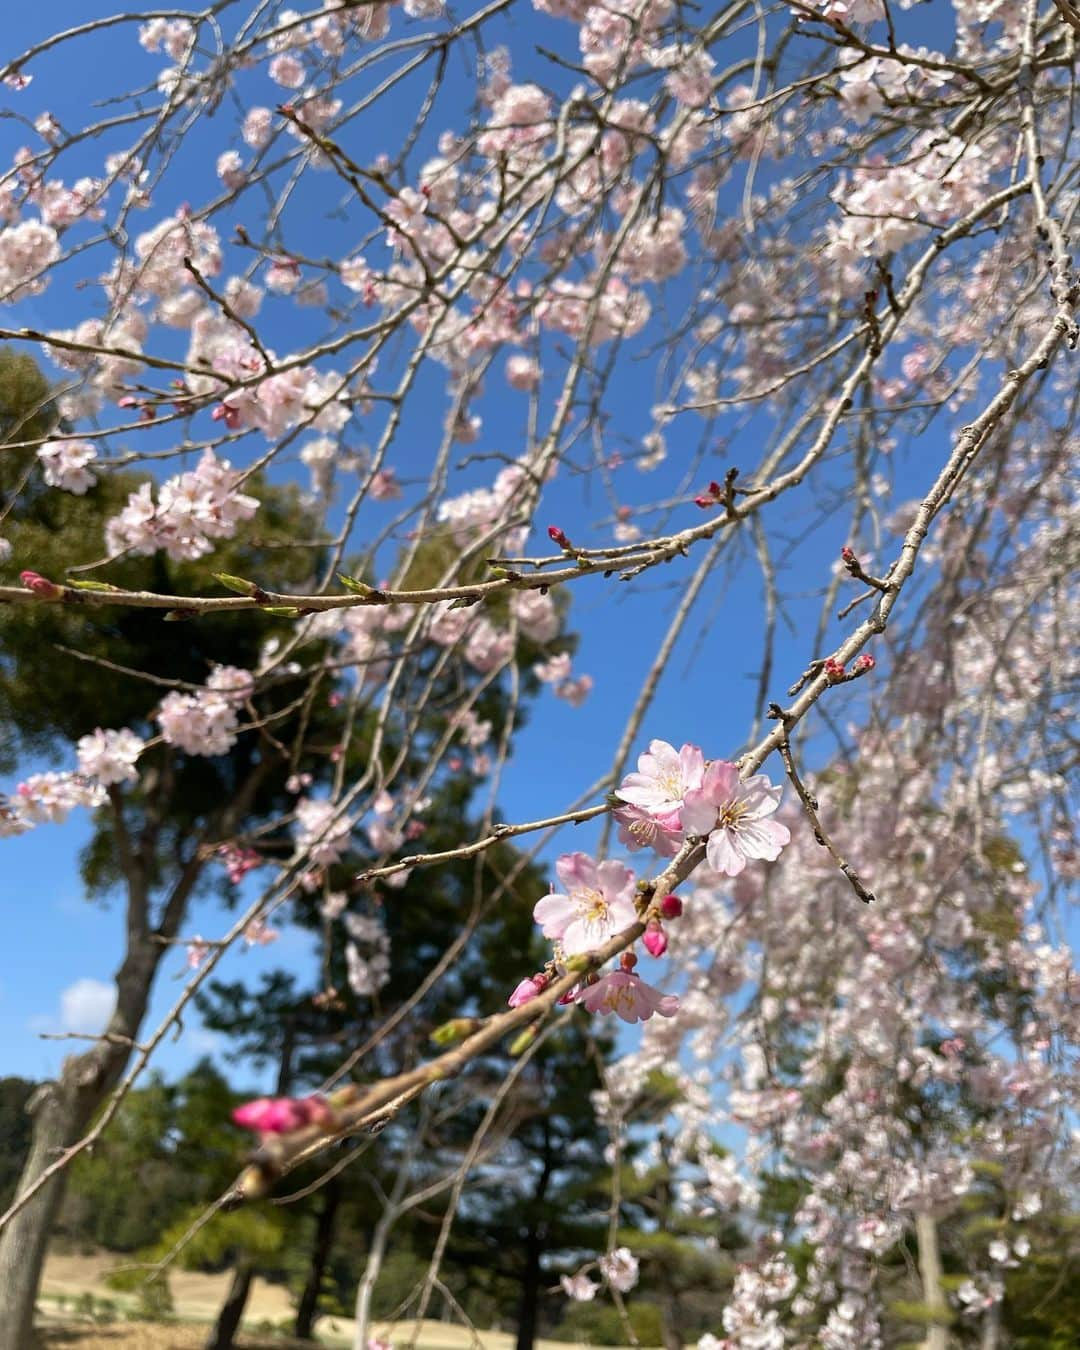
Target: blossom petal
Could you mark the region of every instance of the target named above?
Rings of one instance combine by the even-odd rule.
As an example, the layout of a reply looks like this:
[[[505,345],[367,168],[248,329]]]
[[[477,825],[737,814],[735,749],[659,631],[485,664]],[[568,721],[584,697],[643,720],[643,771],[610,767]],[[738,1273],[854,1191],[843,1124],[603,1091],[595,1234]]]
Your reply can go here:
[[[561,938],[565,930],[577,913],[577,908],[567,895],[553,893],[543,897],[534,907],[533,914],[534,921],[542,926],[543,936],[554,939]]]
[[[683,831],[690,835],[701,835],[708,834],[716,824],[717,812],[714,802],[704,789],[696,789],[686,794],[680,813],[680,821]]]
[[[733,877],[738,875],[745,869],[746,857],[736,844],[731,830],[726,828],[714,831],[709,835],[706,851],[707,861],[714,870],[724,875]]]

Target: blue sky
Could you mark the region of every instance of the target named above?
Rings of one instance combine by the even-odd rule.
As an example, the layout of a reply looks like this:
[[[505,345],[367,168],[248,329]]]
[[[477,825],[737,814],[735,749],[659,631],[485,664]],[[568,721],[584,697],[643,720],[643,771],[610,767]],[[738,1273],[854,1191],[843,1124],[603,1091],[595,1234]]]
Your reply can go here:
[[[64,827],[45,827],[2,844],[5,859],[0,888],[9,956],[0,963],[0,1072],[39,1077],[54,1071],[71,1045],[40,1039],[41,1031],[94,1031],[109,999],[107,982],[121,959],[122,907],[92,904],[82,899],[77,858],[89,827],[75,815]],[[606,770],[690,568],[681,562],[628,588],[617,581],[589,580],[574,589],[570,626],[583,636],[574,667],[595,677],[595,692],[579,711],[546,693],[531,710],[498,799],[505,819],[516,820],[557,813]],[[660,688],[637,747],[652,737],[700,742],[709,756],[731,755],[740,749],[754,704],[763,621],[760,581],[752,564],[728,588],[725,567],[710,581]],[[134,25],[125,25],[34,64],[35,81],[23,95],[0,95],[0,107],[16,107],[34,117],[47,106],[65,126],[82,123],[88,101],[108,90],[119,65],[127,88],[152,79],[163,63],[138,49]],[[783,565],[782,583],[793,595],[790,628],[780,625],[771,698],[779,696],[811,656],[819,592],[844,541],[834,521],[812,527],[804,494],[776,508],[776,524],[794,536],[808,531]],[[198,127],[188,134],[166,195],[132,227],[148,228],[177,205],[187,190],[199,202],[229,122]],[[74,0],[52,0],[44,6],[12,6],[5,14],[4,55],[65,26],[113,11],[113,6]],[[312,939],[287,929],[274,947],[230,954],[219,973],[235,979],[280,964],[310,971]],[[512,395],[483,401],[484,433],[472,450],[516,453],[524,431],[524,400]],[[540,523],[596,522],[610,513],[598,490],[582,505],[582,481],[564,473],[549,491]],[[441,423],[445,401],[434,379],[422,417],[407,418],[392,461],[404,478],[427,467],[432,405]],[[72,292],[59,281],[43,297],[0,316],[0,323],[69,326],[93,310],[85,295],[72,313]],[[322,254],[344,256],[353,243],[345,226],[325,214],[340,196],[341,184],[327,175],[320,200],[306,201],[312,244]],[[621,501],[644,502],[664,491],[699,438],[697,428],[683,446],[670,438],[671,458],[654,477],[623,468],[618,479]],[[650,429],[651,385],[629,373],[617,387],[620,435],[639,436]],[[171,1074],[220,1045],[190,1017],[183,1040],[164,1046],[155,1063]],[[503,29],[564,47],[573,30],[522,5],[514,10]],[[285,348],[312,317],[285,302],[269,302],[265,340]],[[932,432],[899,471],[903,487],[896,500],[912,496],[927,478],[940,433]],[[146,1027],[155,1025],[178,992],[184,957],[178,952],[166,958]],[[214,938],[227,926],[226,916],[207,902],[196,906],[184,931]],[[0,165],[29,137],[14,121],[0,119]],[[564,837],[561,848],[586,848],[596,833],[587,827]],[[537,56],[517,61],[518,78],[552,69]],[[461,475],[461,486],[486,481],[495,469],[481,464]],[[90,143],[84,171],[96,166],[111,144]],[[701,477],[719,476],[730,461],[713,456]],[[416,97],[415,86],[396,95],[403,115]],[[84,259],[74,264],[69,276],[93,275]],[[753,467],[759,447],[749,444],[742,467]],[[677,517],[683,523],[693,520],[691,507]]]

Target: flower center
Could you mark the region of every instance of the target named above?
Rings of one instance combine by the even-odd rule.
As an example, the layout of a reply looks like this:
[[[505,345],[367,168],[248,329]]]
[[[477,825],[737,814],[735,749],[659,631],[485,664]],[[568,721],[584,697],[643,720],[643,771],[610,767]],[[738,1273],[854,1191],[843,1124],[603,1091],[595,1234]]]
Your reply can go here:
[[[581,888],[575,892],[573,898],[581,911],[584,922],[588,924],[607,922],[609,907],[602,893],[592,888]]]
[[[716,828],[724,828],[737,829],[741,817],[745,814],[746,808],[742,802],[734,800],[718,810]]]
[[[635,1001],[633,987],[629,984],[620,984],[613,988],[609,988],[605,995],[604,1003],[606,1008],[612,1012],[618,1012],[620,1007],[630,1011],[634,1008]]]

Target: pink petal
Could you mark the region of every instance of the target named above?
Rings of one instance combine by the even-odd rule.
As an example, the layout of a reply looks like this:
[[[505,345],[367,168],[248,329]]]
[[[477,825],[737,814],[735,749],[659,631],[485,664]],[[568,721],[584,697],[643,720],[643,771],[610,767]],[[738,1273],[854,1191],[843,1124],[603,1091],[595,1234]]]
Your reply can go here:
[[[722,874],[733,877],[738,875],[745,869],[746,857],[735,844],[730,830],[725,828],[713,832],[709,837],[706,850],[707,861],[714,870]]]
[[[704,788],[686,793],[680,813],[680,821],[683,831],[687,834],[708,834],[715,824],[717,815],[716,806]]]
[[[577,913],[577,909],[566,895],[554,893],[544,897],[534,906],[533,915],[534,921],[542,926],[544,936],[555,939],[560,938],[568,925]]]

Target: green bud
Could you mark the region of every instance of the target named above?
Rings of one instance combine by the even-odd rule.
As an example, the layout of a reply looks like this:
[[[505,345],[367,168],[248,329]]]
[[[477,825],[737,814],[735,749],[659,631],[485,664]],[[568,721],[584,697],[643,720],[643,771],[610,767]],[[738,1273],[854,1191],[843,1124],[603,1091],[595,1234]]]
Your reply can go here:
[[[338,571],[337,575],[340,582],[350,592],[363,596],[370,596],[373,592],[373,588],[366,583],[350,575]]]
[[[230,574],[216,572],[212,574],[216,580],[228,589],[245,596],[251,597],[260,589],[255,583]]]
[[[581,953],[568,957],[564,963],[567,971],[573,973],[581,973],[590,970],[593,963],[591,957],[587,954]]]
[[[105,582],[93,580],[71,580],[64,583],[70,587],[80,590],[97,592],[120,593],[122,588]]]
[[[539,1032],[539,1026],[534,1024],[527,1027],[514,1038],[509,1047],[510,1056],[519,1056],[525,1052],[535,1040]]]
[[[301,613],[300,609],[294,606],[267,606],[261,607],[264,613],[280,616],[289,617],[297,617]]]
[[[448,1046],[453,1044],[469,1035],[476,1029],[478,1024],[475,1018],[457,1018],[444,1023],[433,1031],[430,1036],[431,1041],[437,1045]]]

